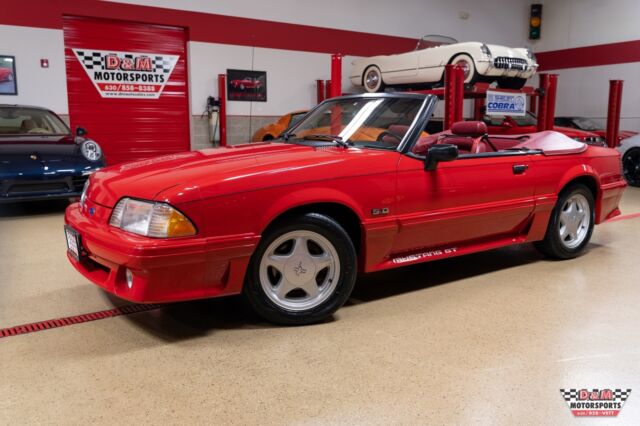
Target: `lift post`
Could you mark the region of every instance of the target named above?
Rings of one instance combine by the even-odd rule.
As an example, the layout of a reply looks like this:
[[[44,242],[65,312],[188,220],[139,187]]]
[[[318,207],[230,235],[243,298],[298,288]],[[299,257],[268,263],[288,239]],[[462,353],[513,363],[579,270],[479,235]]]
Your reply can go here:
[[[463,113],[464,83],[463,84],[464,77],[462,69],[458,66],[450,64],[445,66],[445,78],[444,95],[445,105],[443,130],[447,130],[451,128],[452,124],[457,121],[461,121]]]
[[[606,139],[607,145],[611,148],[616,147],[619,143],[618,137],[620,121],[623,80],[610,80],[608,105],[606,135]]]
[[[324,100],[326,95],[325,90],[326,90],[325,81],[321,79],[316,80],[317,98],[317,103],[321,103]]]
[[[330,91],[331,97],[341,96],[342,82],[342,54],[332,54],[331,59],[331,86]]]
[[[539,76],[539,86],[537,90],[538,92],[539,98],[537,114],[537,130],[538,132],[546,130],[547,106],[546,102],[549,85],[548,74],[542,72]]]
[[[545,130],[553,130],[555,122],[555,112],[556,100],[557,88],[558,74],[548,74],[548,91],[545,97],[546,99],[546,125]]]
[[[227,100],[226,95],[226,74],[218,74],[218,95],[220,99],[219,122],[219,134],[220,140],[219,142],[221,147],[227,146],[227,142],[226,103]]]

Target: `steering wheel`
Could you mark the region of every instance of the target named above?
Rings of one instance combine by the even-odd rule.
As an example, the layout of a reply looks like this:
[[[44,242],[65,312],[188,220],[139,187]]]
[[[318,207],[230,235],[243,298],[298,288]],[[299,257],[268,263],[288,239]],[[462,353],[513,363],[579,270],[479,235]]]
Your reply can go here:
[[[387,130],[385,130],[380,133],[376,139],[377,142],[383,142],[384,137],[386,136],[390,136],[398,141],[397,144],[399,144],[402,140],[402,136],[396,134]]]

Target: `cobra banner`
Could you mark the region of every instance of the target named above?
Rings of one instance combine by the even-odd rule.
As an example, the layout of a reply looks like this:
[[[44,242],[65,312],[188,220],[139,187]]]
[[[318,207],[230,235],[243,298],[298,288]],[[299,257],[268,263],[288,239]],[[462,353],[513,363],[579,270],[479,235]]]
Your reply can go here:
[[[136,98],[155,99],[159,98],[180,56],[153,53],[127,52],[84,49],[72,49],[77,59],[100,94],[104,98]]]

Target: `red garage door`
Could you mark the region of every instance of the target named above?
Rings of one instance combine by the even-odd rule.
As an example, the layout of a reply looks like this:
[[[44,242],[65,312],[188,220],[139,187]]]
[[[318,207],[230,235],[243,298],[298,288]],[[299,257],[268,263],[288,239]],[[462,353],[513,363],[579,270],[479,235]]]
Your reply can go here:
[[[70,120],[73,129],[79,126],[87,129],[91,138],[96,140],[103,148],[108,164],[112,164],[190,149],[188,99],[185,34],[184,29],[126,22],[74,17],[64,17],[64,34]]]

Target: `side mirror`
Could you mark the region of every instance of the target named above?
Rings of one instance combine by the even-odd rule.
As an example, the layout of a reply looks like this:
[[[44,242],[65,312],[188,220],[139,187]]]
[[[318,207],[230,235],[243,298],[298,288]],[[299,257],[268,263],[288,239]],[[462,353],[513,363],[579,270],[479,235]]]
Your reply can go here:
[[[77,127],[76,130],[76,136],[81,137],[83,137],[88,134],[88,132],[85,128],[81,127]]]
[[[452,144],[442,144],[438,145],[435,145],[429,148],[426,155],[424,165],[424,170],[436,170],[438,162],[448,162],[453,161],[457,159],[459,154],[457,146]]]

